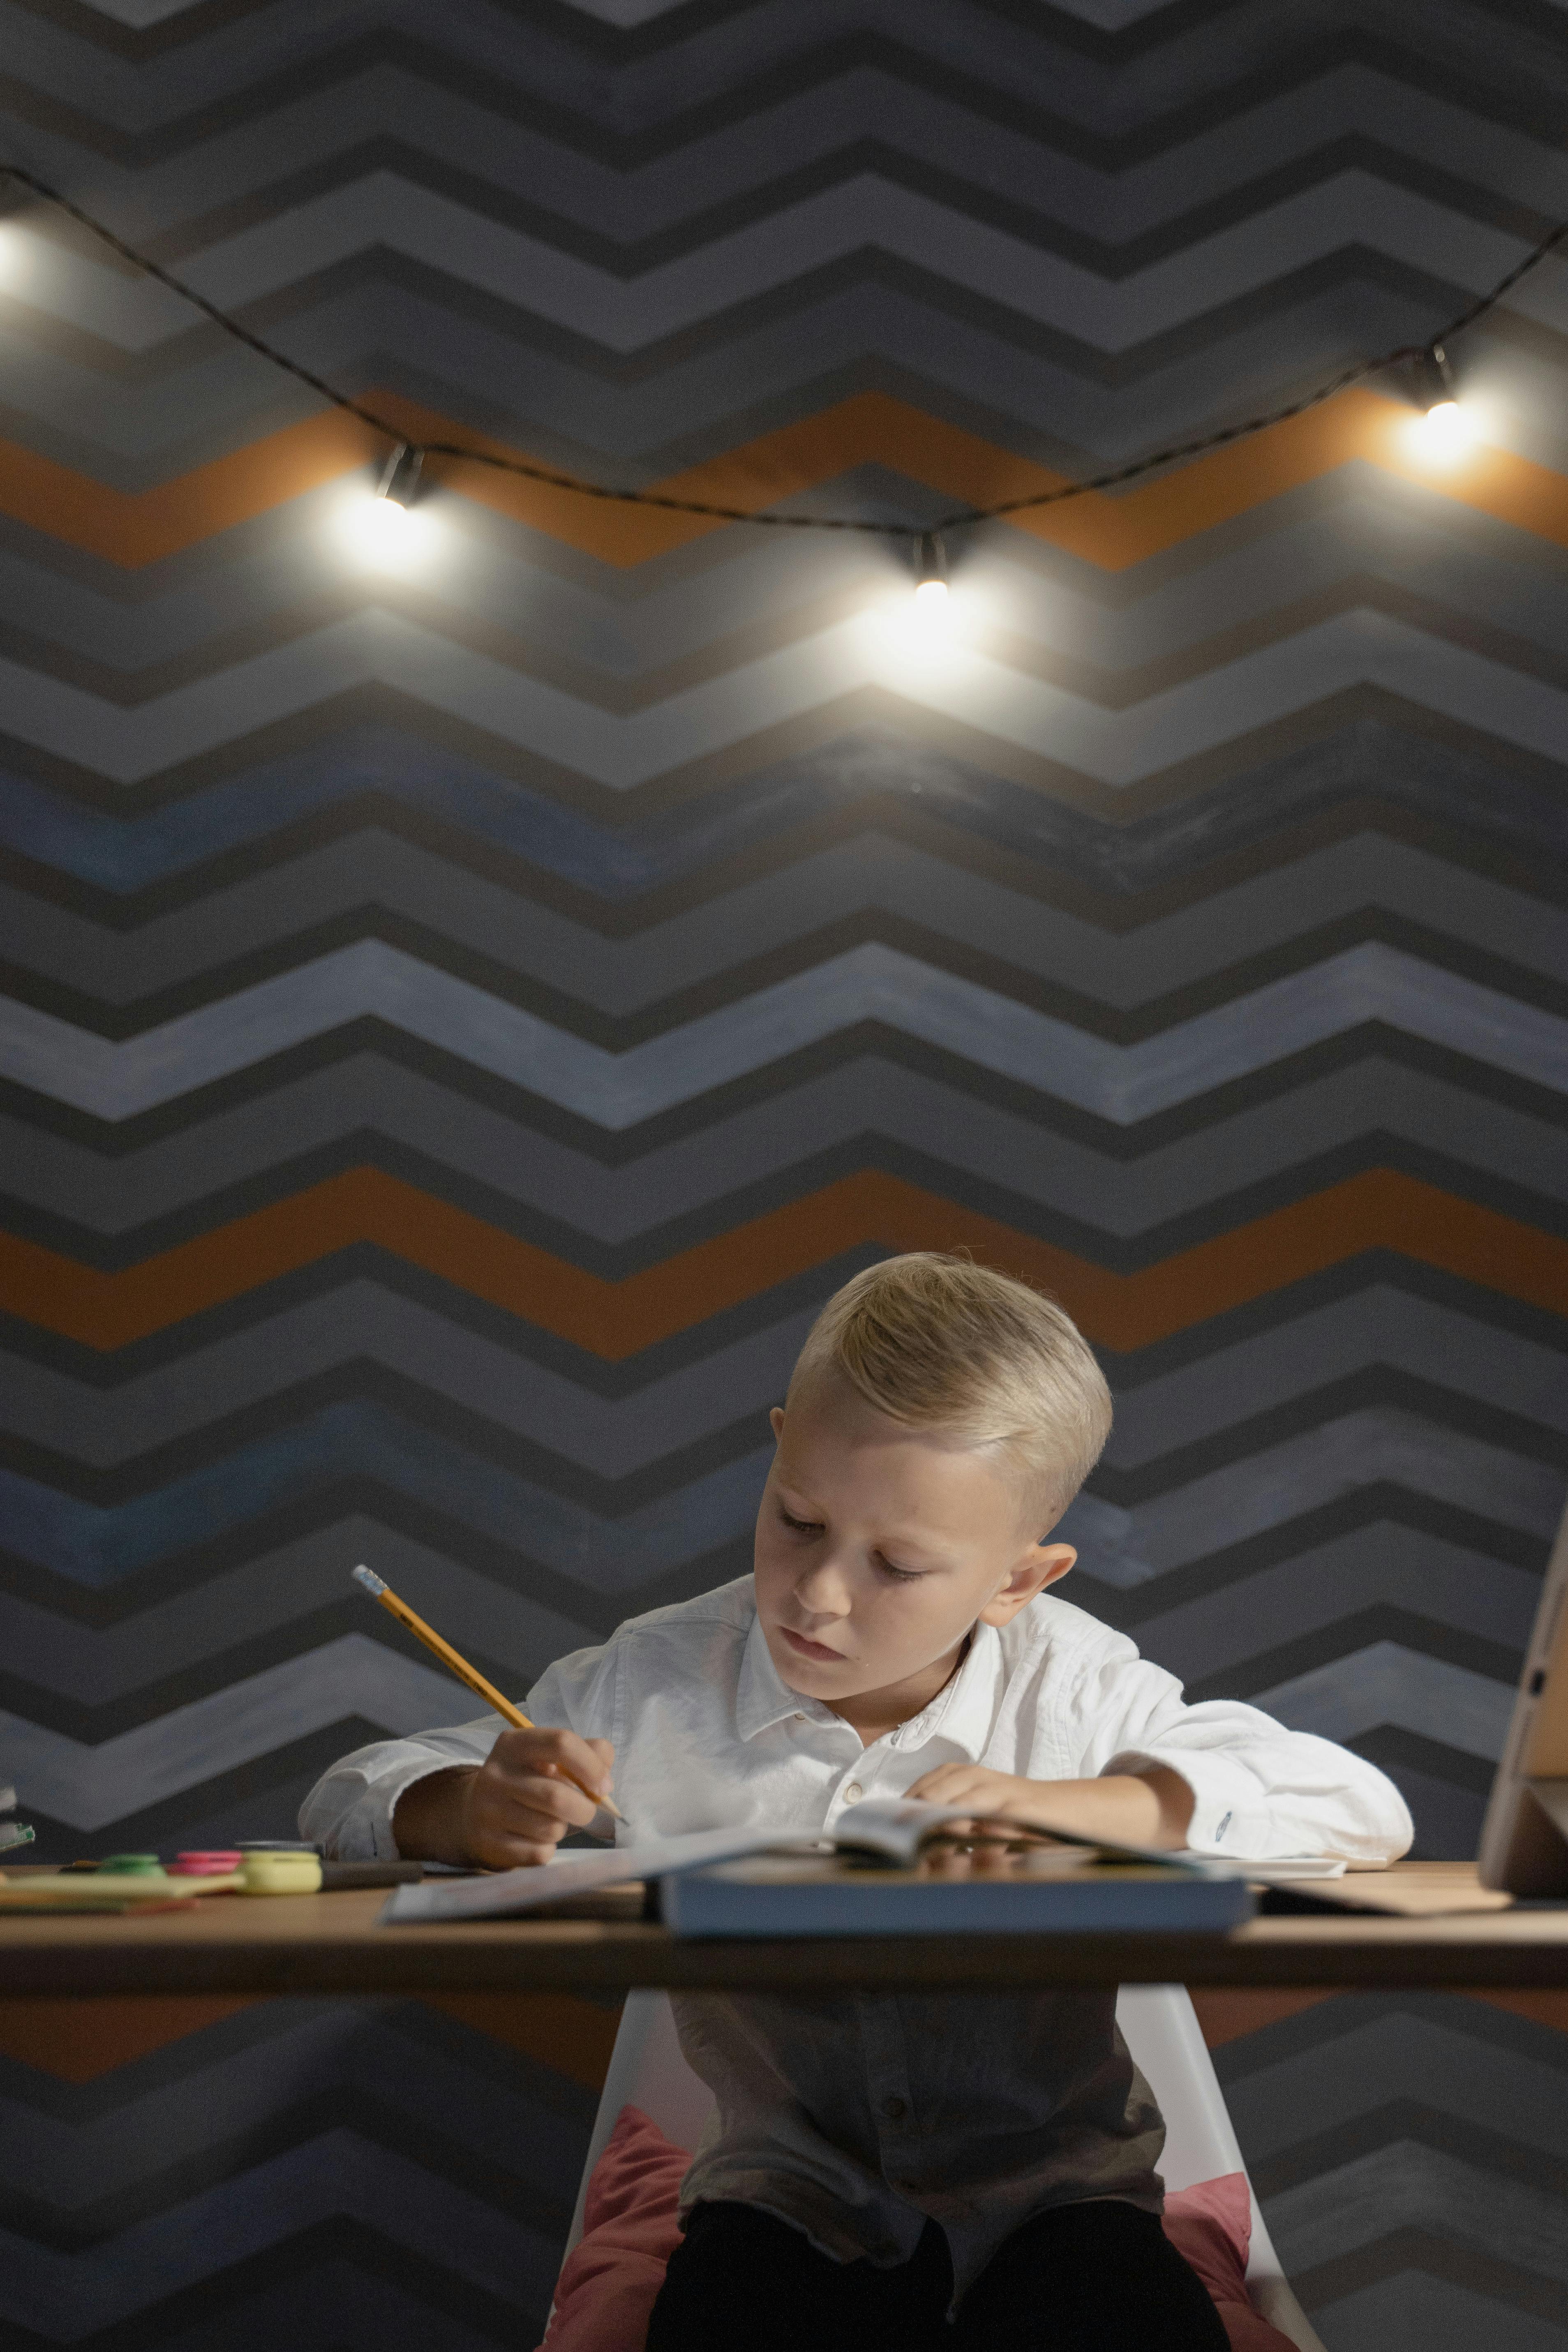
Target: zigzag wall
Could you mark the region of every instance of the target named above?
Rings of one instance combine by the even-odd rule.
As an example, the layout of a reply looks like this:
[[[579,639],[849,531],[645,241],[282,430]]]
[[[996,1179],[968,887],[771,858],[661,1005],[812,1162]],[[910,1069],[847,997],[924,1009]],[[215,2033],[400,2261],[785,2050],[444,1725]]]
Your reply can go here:
[[[1471,1850],[1564,1479],[1568,457],[1562,429],[1568,265],[1549,261],[1455,352],[1486,441],[1446,472],[1418,455],[1396,378],[1149,482],[954,539],[955,644],[910,651],[900,549],[593,503],[437,460],[399,563],[369,568],[355,540],[379,445],[55,217],[0,222],[0,1155],[3,1159],[0,1761],[55,1855],[277,1833],[331,1757],[460,1705],[345,1581],[366,1557],[507,1686],[637,1611],[742,1570],[773,1402],[812,1311],[845,1274],[890,1248],[963,1245],[1052,1286],[1100,1346],[1119,1404],[1109,1455],[1073,1515],[1076,1597],[1206,1694],[1238,1694],[1373,1755],[1404,1785],[1430,1853]],[[0,0],[6,152],[407,430],[717,501],[927,524],[955,503],[1021,495],[1282,403],[1357,355],[1427,337],[1568,210],[1568,19],[1537,0],[1065,2],[452,0]],[[517,2345],[544,2311],[604,2023],[284,2003],[163,2018],[108,2009],[87,2072],[38,2011],[7,2021],[0,2326],[23,2346]],[[1226,2074],[1281,2243],[1332,2350],[1568,2345],[1568,2177],[1556,2013],[1419,2000],[1320,2003],[1226,2039]]]

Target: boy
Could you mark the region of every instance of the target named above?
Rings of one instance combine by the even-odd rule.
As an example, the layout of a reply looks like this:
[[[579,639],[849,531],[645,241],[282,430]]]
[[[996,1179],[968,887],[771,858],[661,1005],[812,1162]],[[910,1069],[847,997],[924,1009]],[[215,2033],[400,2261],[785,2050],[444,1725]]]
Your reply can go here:
[[[752,1578],[623,1624],[605,1645],[558,1661],[531,1689],[535,1731],[502,1728],[498,1718],[363,1749],[328,1773],[301,1811],[300,1831],[344,1858],[397,1853],[502,1867],[546,1861],[563,1832],[595,1811],[563,1771],[619,1800],[634,1834],[663,1834],[733,1822],[819,1835],[861,1796],[903,1794],[1043,1818],[1110,1839],[1255,1858],[1309,1850],[1379,1862],[1405,1851],[1412,1828],[1397,1790],[1370,1764],[1237,1703],[1183,1706],[1177,1682],[1085,1612],[1047,1595],[1076,1558],[1049,1534],[1104,1446],[1111,1403],[1092,1352],[1061,1310],[1021,1284],[963,1260],[917,1253],[863,1272],[831,1299],[809,1334],[773,1428],[778,1446],[758,1516]],[[718,2101],[681,2192],[684,2231],[651,2319],[647,2352],[944,2346],[955,2352],[1225,2352],[1215,2306],[1160,2230],[1162,2121],[1114,2027],[1114,1990],[956,1998],[682,1996],[675,2002],[682,2048]]]

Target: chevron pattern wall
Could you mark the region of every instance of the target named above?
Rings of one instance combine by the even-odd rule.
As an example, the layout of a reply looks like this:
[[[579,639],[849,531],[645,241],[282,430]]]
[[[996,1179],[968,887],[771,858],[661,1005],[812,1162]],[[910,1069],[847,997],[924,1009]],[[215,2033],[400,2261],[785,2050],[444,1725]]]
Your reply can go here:
[[[958,1245],[1050,1286],[1098,1344],[1119,1401],[1110,1452],[1073,1513],[1073,1594],[1206,1694],[1240,1695],[1376,1758],[1407,1790],[1427,1853],[1471,1851],[1565,1476],[1568,598],[1568,263],[1548,262],[1455,353],[1485,441],[1446,472],[1420,455],[1393,378],[1152,481],[955,538],[953,643],[910,647],[900,549],[587,501],[442,460],[390,563],[360,538],[380,444],[46,211],[0,219],[0,1763],[53,1856],[286,1832],[303,1790],[350,1745],[462,1713],[463,1701],[346,1581],[365,1558],[509,1688],[638,1611],[742,1571],[774,1401],[814,1309],[848,1272],[891,1249]],[[1568,16],[1546,0],[2,0],[5,151],[405,430],[694,498],[908,524],[1083,475],[1288,400],[1356,356],[1429,336],[1568,211]],[[523,2346],[542,2316],[608,2028],[603,2014],[266,2004],[164,2015],[120,2004],[94,2028],[6,2018],[0,2335],[22,2346]],[[1415,1998],[1319,2003],[1229,2034],[1224,2062],[1280,2242],[1333,2352],[1568,2347],[1562,2015]]]

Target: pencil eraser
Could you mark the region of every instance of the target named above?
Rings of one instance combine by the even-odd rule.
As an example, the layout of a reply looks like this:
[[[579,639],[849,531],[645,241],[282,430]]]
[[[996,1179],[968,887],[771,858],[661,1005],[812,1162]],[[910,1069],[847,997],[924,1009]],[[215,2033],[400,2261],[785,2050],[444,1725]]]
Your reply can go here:
[[[366,1566],[363,1564],[355,1567],[352,1572],[353,1580],[374,1598],[386,1591],[385,1582]]]

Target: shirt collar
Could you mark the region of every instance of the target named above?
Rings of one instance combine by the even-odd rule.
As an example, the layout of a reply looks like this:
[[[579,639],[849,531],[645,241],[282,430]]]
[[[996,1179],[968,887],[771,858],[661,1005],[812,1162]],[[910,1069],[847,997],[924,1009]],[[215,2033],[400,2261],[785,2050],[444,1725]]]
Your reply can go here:
[[[736,1727],[741,1741],[749,1741],[773,1725],[798,1715],[844,1727],[841,1719],[818,1702],[786,1686],[773,1664],[759,1613],[755,1612],[742,1659],[736,1696]]]
[[[996,1628],[982,1622],[975,1626],[967,1654],[958,1672],[929,1705],[889,1735],[889,1746],[912,1749],[937,1737],[959,1748],[971,1762],[980,1762],[990,1738],[1002,1665],[1001,1645]],[[842,1725],[842,1718],[817,1701],[785,1685],[773,1661],[759,1614],[754,1615],[742,1661],[735,1700],[738,1738],[746,1742],[775,1724],[799,1715],[830,1725]]]
[[[980,1763],[990,1740],[1003,1665],[1000,1639],[995,1627],[981,1622],[974,1627],[969,1649],[957,1673],[921,1713],[905,1721],[889,1737],[889,1746],[896,1749],[915,1748],[936,1738],[959,1748],[972,1763]]]

